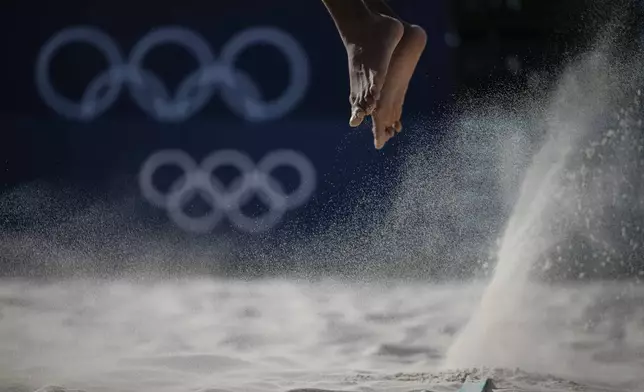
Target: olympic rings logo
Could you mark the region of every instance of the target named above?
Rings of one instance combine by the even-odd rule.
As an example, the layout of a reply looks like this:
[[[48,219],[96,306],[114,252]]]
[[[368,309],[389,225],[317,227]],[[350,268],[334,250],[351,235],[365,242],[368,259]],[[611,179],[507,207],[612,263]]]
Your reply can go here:
[[[185,152],[178,150],[164,150],[151,155],[143,165],[139,177],[139,185],[144,196],[150,203],[167,211],[170,217],[179,227],[192,232],[203,233],[211,231],[226,217],[239,229],[254,233],[266,231],[279,223],[285,213],[306,203],[316,188],[316,172],[310,161],[299,153],[289,150],[274,151],[263,158],[257,165],[246,155],[234,150],[224,150],[212,153],[199,165]],[[177,166],[185,173],[175,181],[166,195],[158,190],[153,183],[153,175],[163,166]],[[299,188],[287,195],[279,182],[271,176],[271,172],[280,166],[290,166],[297,170],[300,180]],[[199,217],[188,216],[184,210],[187,202],[198,193],[204,194],[212,210],[209,214]],[[241,211],[241,207],[250,201],[255,194],[268,207],[268,211],[259,217],[248,217]],[[225,166],[235,167],[242,174],[227,187],[212,174],[216,169]]]
[[[132,97],[140,108],[159,121],[180,122],[193,115],[204,107],[220,86],[222,90],[222,99],[233,112],[249,121],[258,122],[280,118],[292,110],[303,99],[309,84],[309,67],[307,55],[295,39],[281,30],[271,27],[259,27],[246,30],[232,37],[222,49],[219,59],[213,54],[204,38],[196,33],[181,27],[170,26],[153,30],[137,43],[126,60],[114,41],[106,34],[92,27],[81,26],[62,30],[47,41],[41,50],[37,60],[35,78],[38,91],[45,103],[61,115],[74,120],[89,121],[104,113],[117,99],[123,86],[127,86]],[[109,63],[109,68],[94,78],[86,88],[80,102],[75,102],[59,94],[52,84],[49,73],[49,67],[54,56],[59,49],[73,42],[89,43],[101,51]],[[248,74],[233,67],[241,52],[256,44],[269,44],[280,50],[287,59],[290,70],[290,81],[282,95],[271,101],[264,101],[257,86]],[[142,61],[153,48],[165,44],[175,44],[186,48],[197,60],[199,68],[183,80],[172,97],[164,83],[150,71],[142,68]],[[103,96],[98,95],[107,89]]]

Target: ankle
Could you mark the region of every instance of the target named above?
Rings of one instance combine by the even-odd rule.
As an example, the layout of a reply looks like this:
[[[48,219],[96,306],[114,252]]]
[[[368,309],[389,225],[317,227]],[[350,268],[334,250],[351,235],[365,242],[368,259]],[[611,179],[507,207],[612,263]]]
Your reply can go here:
[[[377,26],[378,20],[379,20],[378,15],[371,13],[367,15],[363,15],[358,18],[352,19],[352,23],[348,24],[341,32],[345,44],[350,44],[363,43],[372,37]]]
[[[344,36],[344,31],[355,29],[355,25],[361,25],[368,22],[373,17],[373,13],[365,5],[362,0],[323,0],[323,2],[329,11],[336,25]]]

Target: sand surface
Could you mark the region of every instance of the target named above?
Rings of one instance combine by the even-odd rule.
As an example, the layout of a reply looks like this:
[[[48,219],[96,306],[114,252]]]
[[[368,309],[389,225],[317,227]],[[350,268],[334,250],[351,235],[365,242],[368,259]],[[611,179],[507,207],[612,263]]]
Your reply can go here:
[[[31,391],[50,385],[95,392],[108,391],[156,392],[211,391],[284,391],[302,388],[354,391],[456,391],[464,378],[492,377],[501,391],[644,391],[644,288],[622,283],[596,283],[563,287],[529,287],[531,306],[516,315],[516,324],[507,326],[508,343],[471,347],[476,358],[486,358],[479,350],[491,350],[490,362],[501,358],[515,365],[495,370],[495,363],[483,363],[479,369],[444,369],[446,352],[480,301],[485,284],[353,284],[328,281],[314,283],[290,281],[233,282],[204,279],[166,281],[79,281],[51,282],[5,281],[0,284],[0,391]]]

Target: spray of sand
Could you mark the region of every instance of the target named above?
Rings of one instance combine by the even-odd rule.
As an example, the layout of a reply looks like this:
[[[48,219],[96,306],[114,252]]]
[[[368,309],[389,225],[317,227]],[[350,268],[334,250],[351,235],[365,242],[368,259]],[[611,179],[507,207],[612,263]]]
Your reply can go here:
[[[448,367],[493,366],[515,367],[519,366],[539,371],[564,371],[568,361],[575,358],[553,358],[548,352],[548,315],[531,312],[531,288],[536,278],[560,276],[573,271],[582,278],[588,270],[598,272],[598,267],[618,261],[610,257],[619,253],[619,245],[610,239],[610,232],[620,231],[627,248],[634,243],[625,239],[641,237],[640,229],[619,217],[642,213],[642,206],[637,197],[641,192],[641,159],[641,123],[639,119],[639,61],[613,55],[608,49],[614,43],[606,41],[570,65],[561,76],[541,116],[540,127],[545,130],[545,136],[524,175],[513,209],[500,241],[494,273],[477,310],[449,350],[444,364]],[[570,241],[574,237],[583,241]],[[582,249],[586,243],[590,249]]]

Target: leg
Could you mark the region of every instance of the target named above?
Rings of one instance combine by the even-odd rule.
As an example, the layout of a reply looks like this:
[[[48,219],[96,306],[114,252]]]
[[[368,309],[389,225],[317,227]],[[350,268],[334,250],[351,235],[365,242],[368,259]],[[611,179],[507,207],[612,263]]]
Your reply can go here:
[[[352,108],[351,113],[350,126],[359,126],[365,116],[372,113],[385,83],[385,79],[392,55],[403,34],[403,26],[399,21],[388,16],[372,12],[366,5],[364,0],[322,0],[333,19],[347,51],[350,83],[350,103]]]
[[[404,33],[393,54],[389,66],[386,80],[382,90],[380,99],[373,115],[373,130],[376,149],[382,148],[387,141],[403,128],[400,122],[404,100],[410,80],[426,44],[427,39],[426,34],[421,27],[403,22],[404,28]],[[369,9],[374,12],[399,19],[383,0],[366,0]]]

